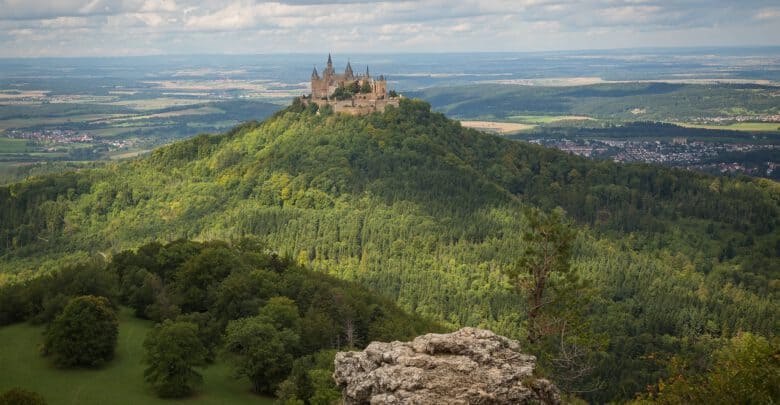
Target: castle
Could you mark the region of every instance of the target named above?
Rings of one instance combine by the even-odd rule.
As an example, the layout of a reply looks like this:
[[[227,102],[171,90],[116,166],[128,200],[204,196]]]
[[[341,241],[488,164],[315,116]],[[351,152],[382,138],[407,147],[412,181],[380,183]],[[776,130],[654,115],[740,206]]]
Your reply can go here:
[[[383,111],[387,105],[398,105],[399,101],[397,96],[392,97],[388,94],[386,78],[382,75],[375,79],[371,77],[368,66],[364,75],[355,75],[349,61],[343,74],[336,74],[331,57],[329,53],[326,67],[323,71],[321,77],[315,66],[311,76],[311,96],[302,98],[303,103],[314,103],[321,107],[328,104],[337,112],[343,112],[351,114],[364,114],[376,111]]]

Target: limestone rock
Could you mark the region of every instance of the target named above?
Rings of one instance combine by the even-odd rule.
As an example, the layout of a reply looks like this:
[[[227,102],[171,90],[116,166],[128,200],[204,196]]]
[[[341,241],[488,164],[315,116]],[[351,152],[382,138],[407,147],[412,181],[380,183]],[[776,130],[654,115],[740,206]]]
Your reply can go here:
[[[550,381],[532,376],[537,361],[534,356],[521,353],[519,342],[495,334],[491,331],[473,328],[465,328],[449,334],[429,334],[417,337],[411,342],[372,342],[363,352],[341,352],[336,354],[334,378],[342,390],[345,404],[395,405],[400,404],[520,404],[529,403],[560,404],[560,397],[557,389]]]

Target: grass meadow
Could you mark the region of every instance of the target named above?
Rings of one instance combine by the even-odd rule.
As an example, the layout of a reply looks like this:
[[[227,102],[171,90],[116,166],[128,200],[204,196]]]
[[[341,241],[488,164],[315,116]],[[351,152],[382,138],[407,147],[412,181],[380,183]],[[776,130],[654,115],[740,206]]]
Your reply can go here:
[[[201,370],[205,382],[194,397],[180,400],[163,400],[155,397],[143,380],[144,365],[140,362],[143,356],[142,344],[147,332],[152,326],[152,322],[141,320],[133,317],[129,309],[123,308],[120,313],[119,339],[115,360],[100,369],[86,369],[66,370],[54,368],[47,359],[39,355],[39,347],[42,342],[43,327],[23,323],[0,328],[0,381],[0,392],[13,387],[19,387],[37,392],[45,398],[48,404],[111,404],[115,405],[136,404],[273,404],[273,399],[252,394],[249,390],[249,381],[232,377],[229,367],[223,363],[218,363]]]

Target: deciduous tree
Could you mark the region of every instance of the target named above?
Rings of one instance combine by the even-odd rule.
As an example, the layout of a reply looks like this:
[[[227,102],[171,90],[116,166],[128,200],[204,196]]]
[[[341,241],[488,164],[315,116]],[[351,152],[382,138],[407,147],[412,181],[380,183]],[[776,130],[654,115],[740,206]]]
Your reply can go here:
[[[81,296],[71,300],[60,315],[47,328],[44,347],[45,354],[51,355],[55,364],[64,367],[86,366],[90,367],[99,365],[108,361],[113,358],[118,336],[118,320],[106,297],[88,296]]]
[[[196,386],[202,382],[202,376],[193,368],[205,363],[206,351],[198,336],[198,326],[188,322],[175,322],[167,320],[161,324],[158,324],[147,336],[144,342],[146,353],[144,361],[148,366],[144,372],[145,379],[159,396],[165,398],[178,398],[190,395]]]
[[[278,384],[284,379],[291,369],[293,358],[292,349],[298,345],[299,336],[289,329],[279,330],[263,316],[256,317],[244,318],[229,322],[226,329],[225,342],[225,348],[226,352],[233,362],[235,374],[240,377],[246,377],[251,381],[253,390],[257,393],[270,394],[274,392]]]

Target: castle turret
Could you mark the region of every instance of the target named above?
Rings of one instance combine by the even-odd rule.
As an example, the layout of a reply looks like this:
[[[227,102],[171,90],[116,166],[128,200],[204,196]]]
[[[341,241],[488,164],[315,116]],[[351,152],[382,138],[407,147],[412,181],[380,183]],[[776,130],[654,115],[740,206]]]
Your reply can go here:
[[[366,78],[370,78],[369,68],[367,64],[366,69],[365,76]]]
[[[344,75],[346,79],[352,79],[354,76],[352,68],[350,62],[348,61],[345,71]]]
[[[387,92],[387,83],[385,79],[384,75],[380,75],[374,83],[374,93],[377,99],[385,99]]]
[[[332,61],[331,55],[329,52],[326,68],[324,73],[325,77],[333,75],[335,72]]]
[[[317,70],[315,65],[311,76],[312,80],[319,80],[320,78]]]

